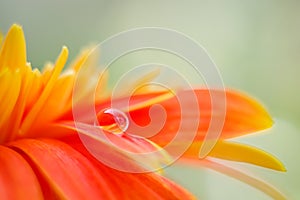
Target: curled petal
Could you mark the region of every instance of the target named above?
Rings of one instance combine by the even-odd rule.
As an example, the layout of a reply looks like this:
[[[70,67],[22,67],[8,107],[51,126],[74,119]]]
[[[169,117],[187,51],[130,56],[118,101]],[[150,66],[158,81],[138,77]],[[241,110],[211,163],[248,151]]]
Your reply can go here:
[[[218,141],[212,150],[208,155],[209,156],[227,160],[242,162],[248,163],[267,168],[280,171],[286,171],[284,165],[276,158],[270,154],[264,151],[254,147],[248,145],[231,142],[227,142],[223,140]],[[188,157],[196,157],[201,145],[201,142],[194,142],[190,147],[184,154]]]
[[[248,146],[250,145],[240,144],[231,142],[219,141],[210,153],[209,156],[215,157],[223,159],[249,163],[263,167],[264,167],[280,171],[286,171],[286,170],[283,164],[276,158],[270,154],[264,151],[254,147]]]

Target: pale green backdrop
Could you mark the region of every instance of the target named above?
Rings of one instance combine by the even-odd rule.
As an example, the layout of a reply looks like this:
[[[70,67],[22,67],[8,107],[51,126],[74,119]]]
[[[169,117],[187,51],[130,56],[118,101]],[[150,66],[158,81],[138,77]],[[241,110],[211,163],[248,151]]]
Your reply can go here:
[[[299,92],[300,80],[300,1],[266,1],[240,1],[236,0],[222,1],[116,1],[58,1],[21,1],[0,1],[0,28],[4,33],[12,23],[17,22],[23,26],[27,40],[28,50],[28,58],[33,66],[40,67],[48,60],[54,61],[59,52],[62,45],[67,45],[70,50],[70,57],[74,58],[81,48],[92,42],[100,42],[112,35],[125,30],[138,27],[153,26],[173,29],[181,32],[191,37],[199,43],[204,46],[219,68],[226,86],[244,90],[264,103],[276,121],[275,127],[269,130],[264,134],[248,138],[242,138],[242,140],[263,148],[275,154],[285,163],[288,170],[286,174],[271,172],[257,168],[251,168],[263,177],[270,181],[287,193],[290,199],[300,199],[300,175],[299,171],[300,161],[299,133],[300,125],[300,96]],[[249,187],[222,175],[206,170],[176,166],[167,170],[168,175],[185,186],[201,199],[267,199],[269,198]]]

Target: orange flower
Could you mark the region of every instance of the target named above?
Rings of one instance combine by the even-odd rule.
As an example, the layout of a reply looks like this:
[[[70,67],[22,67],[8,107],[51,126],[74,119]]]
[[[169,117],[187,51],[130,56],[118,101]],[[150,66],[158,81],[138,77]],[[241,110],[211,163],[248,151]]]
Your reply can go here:
[[[273,124],[271,118],[261,105],[249,97],[233,91],[226,91],[226,117],[221,136],[208,156],[201,160],[198,159],[199,150],[209,126],[212,114],[222,116],[223,113],[213,113],[210,100],[210,93],[218,93],[222,91],[201,89],[190,91],[177,91],[176,96],[163,92],[151,92],[133,95],[128,110],[123,111],[130,117],[128,132],[142,135],[131,124],[135,123],[141,126],[148,124],[150,119],[148,115],[150,107],[154,104],[159,104],[165,108],[167,116],[164,126],[157,134],[147,139],[124,133],[120,134],[114,131],[117,120],[113,114],[102,112],[110,103],[109,96],[105,95],[105,79],[98,83],[92,81],[94,65],[88,51],[83,52],[75,62],[61,74],[67,59],[68,51],[64,46],[55,64],[47,64],[42,72],[31,68],[30,63],[26,63],[26,49],[24,35],[21,27],[13,24],[0,48],[0,93],[1,99],[0,108],[2,112],[0,119],[0,162],[0,199],[20,199],[25,197],[29,199],[57,198],[64,199],[131,199],[195,199],[187,191],[155,172],[148,173],[133,173],[134,170],[141,172],[144,168],[151,167],[160,168],[161,161],[168,164],[169,154],[161,148],[167,145],[178,132],[181,118],[180,106],[175,97],[184,97],[189,93],[196,94],[200,110],[200,122],[197,129],[197,134],[183,157],[190,160],[234,177],[254,186],[273,197],[281,200],[285,197],[271,186],[259,180],[210,160],[210,157],[249,163],[281,171],[285,170],[281,162],[266,152],[247,145],[234,143],[224,140],[268,128]],[[95,126],[93,119],[85,115],[85,109],[87,105],[94,102],[89,101],[87,97],[93,92],[97,85],[95,104],[99,126]],[[79,108],[83,121],[77,124],[73,116],[73,106]],[[72,93],[74,86],[75,79],[80,81],[80,88],[81,94],[75,98]],[[196,114],[195,110],[187,109],[188,115],[183,119],[189,122],[195,120]],[[123,169],[128,169],[130,173],[117,170],[107,166],[107,162]],[[154,156],[138,156],[153,150],[161,150]],[[185,134],[190,133],[189,125],[179,130]],[[91,146],[87,149],[82,141],[83,137],[88,140]],[[180,148],[187,145],[183,140],[175,144]],[[105,164],[97,159],[97,155],[105,159]],[[128,98],[120,98],[115,100],[122,103]],[[78,73],[83,67],[86,73]],[[99,134],[99,128],[102,128],[103,135]],[[138,153],[133,155],[129,153]]]
[[[62,51],[55,64],[48,64],[42,73],[36,69],[32,70],[30,64],[26,62],[26,49],[24,35],[21,27],[13,24],[1,46],[0,59],[0,92],[1,100],[0,109],[2,113],[0,120],[0,128],[1,132],[0,139],[0,195],[1,199],[110,199],[133,199],[137,197],[145,199],[193,199],[192,195],[169,180],[156,173],[137,174],[121,172],[108,167],[97,160],[88,153],[78,138],[77,134],[70,134],[69,129],[57,126],[62,118],[66,117],[72,108],[72,88],[76,74],[89,52],[84,52],[75,63],[62,74],[60,74],[66,62],[68,54],[67,48],[63,47]],[[132,167],[139,167],[137,164],[120,160],[120,164],[132,165]],[[77,104],[84,103],[82,98]],[[134,141],[130,145],[135,146]]]

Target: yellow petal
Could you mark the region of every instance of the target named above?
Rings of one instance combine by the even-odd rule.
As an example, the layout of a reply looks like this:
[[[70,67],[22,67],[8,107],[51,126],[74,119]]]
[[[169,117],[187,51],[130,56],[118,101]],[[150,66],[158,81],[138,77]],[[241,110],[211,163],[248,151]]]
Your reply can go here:
[[[1,47],[0,54],[0,70],[1,70],[6,67],[7,67],[13,70],[18,69],[22,70],[25,67],[26,63],[26,45],[23,31],[21,26],[14,24],[10,29]]]
[[[0,75],[0,110],[2,111],[0,119],[0,130],[2,130],[0,134],[0,143],[4,141],[9,136],[7,132],[5,130],[7,127],[8,122],[9,124],[11,117],[10,119],[11,113],[12,113],[18,99],[21,85],[21,79],[20,72],[18,71],[5,70]]]
[[[39,98],[34,105],[25,118],[20,128],[20,136],[23,134],[28,133],[28,129],[29,130],[36,119],[41,110],[54,87],[57,80],[67,60],[68,54],[68,49],[65,47],[63,47],[60,55],[57,61],[54,69],[49,80],[45,86],[45,87]]]
[[[2,43],[3,35],[0,30],[0,45]]]
[[[276,158],[270,154],[264,151],[254,147],[248,145],[231,142],[221,141],[219,141],[214,147],[212,150],[209,154],[209,156],[210,156],[222,159],[249,163],[263,167],[268,168],[275,170],[282,171],[286,171],[286,170],[283,164]]]
[[[99,70],[97,67],[97,62],[99,58],[99,54],[97,51],[93,51],[90,54],[91,50],[86,50],[78,57],[76,62],[71,65],[71,69],[75,70],[77,72],[76,75],[76,81],[74,84],[74,89],[73,98],[72,100],[74,105],[84,104],[87,105],[94,104],[94,100],[93,102],[96,87],[99,81],[99,77],[96,75],[99,74]],[[104,79],[106,79],[105,76],[104,74]]]
[[[29,109],[28,102],[36,102],[36,99],[32,100],[33,101],[30,100],[32,96],[35,97],[39,97],[36,93],[40,87],[39,86],[38,82],[34,80],[40,79],[39,78],[39,72],[36,68],[32,73],[31,65],[28,65],[24,68],[22,76],[21,89],[20,88],[19,96],[13,111],[11,114],[10,119],[7,124],[7,128],[3,131],[9,134],[9,140],[13,140],[19,132],[19,127],[22,121],[25,112],[26,112],[32,108],[30,107]]]
[[[38,127],[43,126],[48,123],[53,121],[67,111],[71,109],[72,104],[70,103],[72,102],[71,95],[75,76],[74,75],[74,70],[72,73],[72,70],[69,74],[65,74],[58,79],[55,84],[44,105],[38,115],[38,116],[35,121],[35,126],[33,127],[40,126]]]
[[[84,49],[77,57],[73,63],[72,61],[72,65],[71,63],[70,68],[76,71],[77,72],[78,72],[85,62],[91,53],[91,49],[93,48],[86,48],[88,49]]]
[[[134,95],[141,94],[145,94],[151,92],[149,91],[153,91],[153,85],[155,84],[148,84],[151,83],[160,73],[160,69],[158,68],[154,68],[153,70],[149,72],[144,75],[139,74],[139,78],[131,83],[129,79],[122,87],[122,94],[119,95],[121,96],[125,96],[134,92]]]
[[[285,195],[280,191],[276,188],[267,182],[266,182],[255,177],[250,174],[230,167],[220,163],[213,161],[209,159],[199,160],[197,161],[187,159],[182,161],[198,166],[199,165],[203,167],[203,166],[207,168],[236,179],[249,185],[259,190],[267,195],[269,195],[272,199],[281,200],[285,200],[287,199]]]

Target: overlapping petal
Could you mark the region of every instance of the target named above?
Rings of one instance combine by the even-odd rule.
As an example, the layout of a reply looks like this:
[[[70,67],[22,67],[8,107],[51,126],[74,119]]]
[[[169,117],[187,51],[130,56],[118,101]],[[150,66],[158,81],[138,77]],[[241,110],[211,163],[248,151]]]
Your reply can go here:
[[[31,167],[23,157],[13,150],[7,147],[1,146],[0,147],[0,195],[1,199],[5,200],[14,199],[24,199],[25,195],[29,199],[43,199],[43,194],[38,179],[35,174],[35,173]]]
[[[76,135],[74,136],[65,138],[63,142],[57,140],[47,139],[25,139],[10,143],[9,145],[14,151],[7,148],[6,152],[11,152],[21,160],[27,166],[26,160],[34,171],[28,174],[28,179],[26,183],[30,183],[31,179],[37,176],[39,183],[37,181],[28,185],[24,185],[24,189],[29,190],[28,186],[32,187],[30,190],[34,192],[36,187],[38,189],[40,184],[45,199],[53,198],[62,199],[117,199],[131,199],[137,197],[145,199],[194,199],[189,193],[172,182],[154,173],[144,173],[138,174],[123,172],[114,169],[103,164],[90,155],[82,144],[81,140]],[[6,193],[14,188],[12,185],[4,189]],[[137,167],[135,163],[126,162],[125,164]],[[21,172],[19,179],[24,176]],[[37,190],[36,197],[39,191],[41,197],[41,191]],[[15,164],[21,164],[16,161]]]
[[[160,130],[154,133],[150,133],[151,137],[147,138],[163,147],[173,141],[176,134],[189,134],[189,132],[196,132],[195,138],[191,146],[187,150],[184,155],[189,157],[198,159],[200,148],[203,143],[212,119],[213,120],[219,120],[221,124],[223,118],[225,117],[223,128],[220,137],[215,139],[219,141],[209,156],[217,157],[223,159],[249,163],[281,171],[285,171],[285,167],[278,159],[264,151],[257,148],[241,144],[233,143],[224,141],[224,140],[257,132],[272,127],[273,121],[264,107],[257,101],[249,96],[236,91],[230,90],[223,91],[219,90],[198,89],[196,90],[184,90],[178,91],[176,95],[168,92],[155,92],[131,96],[129,103],[127,97],[113,100],[115,105],[126,105],[131,122],[143,127],[151,125],[152,130]],[[200,119],[195,118],[198,112],[192,106],[185,116],[182,116],[182,108],[180,103],[180,99],[185,99],[188,103],[189,99],[184,97],[189,93],[192,93],[196,95],[198,101],[200,112]],[[226,111],[225,113],[220,109],[212,107],[211,93],[220,94],[225,92],[226,98]],[[153,123],[153,119],[162,119],[159,113],[149,116],[150,110],[154,105],[159,105],[166,111],[167,115],[163,125],[160,123]],[[128,132],[141,136],[148,136],[144,132],[134,126],[129,126]],[[111,100],[98,105],[97,110],[111,106]],[[199,120],[198,129],[195,130],[189,123],[194,123],[193,120]],[[186,141],[182,141],[183,142],[175,145],[179,146],[184,146]]]
[[[124,150],[120,151],[108,142],[93,136],[95,126],[85,124],[77,129],[74,125],[71,112],[73,83],[76,78],[82,80],[82,97],[74,100],[84,108],[86,96],[94,92],[95,82],[86,85],[94,69],[89,67],[83,77],[76,77],[77,73],[84,63],[91,61],[87,59],[88,51],[84,52],[65,72],[61,73],[67,59],[68,51],[65,46],[55,64],[48,63],[42,73],[37,69],[32,70],[30,64],[26,62],[26,46],[22,28],[18,25],[13,25],[3,43],[0,52],[0,95],[1,99],[0,108],[3,114],[0,119],[0,159],[1,163],[0,170],[0,199],[24,199],[24,197],[32,199],[132,199],[137,197],[145,199],[195,199],[192,195],[177,185],[156,173],[143,173],[139,174],[120,172],[103,164],[87,151],[78,137],[77,132],[86,133],[85,136],[91,140],[96,150],[108,159],[116,160],[120,165],[126,165],[133,169],[142,167],[142,165],[126,156],[122,156],[127,148],[140,153],[142,148],[156,148],[154,144],[144,139],[109,136],[112,141],[123,145]],[[101,85],[97,90],[104,90],[105,84]],[[46,136],[53,139],[39,139]],[[99,94],[98,99],[104,96]],[[64,138],[67,134],[71,137]],[[158,160],[153,157],[152,161]],[[111,152],[116,149],[115,153]]]
[[[129,129],[123,134],[114,134],[105,130],[99,131],[100,127],[94,124],[95,119],[84,109],[92,103],[96,103],[95,107],[96,113],[111,106],[111,101],[105,92],[108,73],[104,73],[103,80],[99,82],[96,77],[92,76],[95,69],[95,58],[86,51],[68,68],[62,72],[68,58],[68,49],[64,46],[55,64],[48,63],[42,72],[37,69],[32,69],[30,63],[26,63],[26,45],[24,36],[21,26],[13,25],[1,46],[0,53],[0,109],[2,113],[0,120],[0,187],[0,199],[23,199],[25,192],[27,198],[34,199],[52,198],[67,199],[133,199],[137,197],[141,199],[194,199],[192,195],[169,180],[154,172],[150,173],[132,173],[141,172],[145,169],[157,169],[168,164],[171,152],[165,152],[163,147],[169,144],[177,134],[196,134],[183,156],[187,158],[197,159],[202,144],[206,142],[205,137],[213,119],[223,123],[220,138],[212,138],[216,144],[208,156],[234,161],[243,162],[281,171],[285,170],[283,164],[276,158],[268,153],[254,147],[227,141],[229,139],[266,129],[272,126],[273,122],[266,110],[259,102],[249,96],[236,91],[228,90],[224,91],[208,89],[182,90],[167,92],[156,92],[148,88],[129,97],[122,97],[112,100],[118,105],[125,105],[119,108],[130,116]],[[258,188],[273,197],[285,198],[269,185],[241,173],[228,169],[223,172],[252,185],[256,183]],[[212,106],[212,94],[216,96],[225,94],[226,112],[221,109]],[[160,71],[153,71],[139,80],[134,84],[141,84],[154,78]],[[80,116],[83,121],[79,123],[73,118],[72,102],[79,108]],[[150,112],[153,105],[158,105],[164,109],[166,114],[165,118],[160,114]],[[220,165],[215,165],[207,159],[198,162],[222,172]],[[188,98],[191,94],[196,96],[197,111],[194,106],[187,106],[183,115],[181,104],[182,99],[186,105],[195,104],[195,99]],[[72,96],[75,79],[81,83],[79,88],[80,92],[79,96]],[[132,123],[144,127],[150,124],[153,131],[142,132]],[[176,140],[177,147],[186,146],[186,140]],[[78,71],[83,69],[83,73],[78,76]],[[157,154],[146,154],[156,150]],[[95,99],[91,99],[95,92],[96,87]],[[195,120],[198,125],[195,129]],[[164,119],[162,124],[160,119]]]
[[[214,121],[220,119],[221,123],[223,117],[226,116],[221,136],[222,139],[231,138],[263,130],[272,126],[273,122],[270,116],[264,108],[257,101],[246,95],[244,95],[236,91],[229,90],[225,91],[226,99],[226,113],[223,113],[221,109],[212,109],[212,103],[210,94],[213,93],[217,94],[225,92],[220,90],[197,89],[195,90],[186,90],[178,91],[176,95],[170,96],[170,98],[155,102],[154,103],[162,106],[166,111],[168,117],[162,130],[153,139],[157,142],[161,136],[165,141],[167,138],[171,139],[179,128],[181,117],[181,108],[179,99],[184,99],[184,96],[190,93],[194,93],[197,98],[199,106],[199,111],[194,111],[192,106],[189,111],[189,115],[183,117],[185,121],[193,120],[196,112],[200,112],[198,132],[196,139],[201,140],[204,138],[213,116]],[[157,97],[161,93],[149,93],[151,94],[137,95],[131,97],[132,106],[142,102],[147,102],[138,108],[133,110],[129,113],[133,121],[142,126],[149,124],[151,119],[148,117],[149,109],[153,106],[153,102],[149,104],[147,100]],[[189,98],[184,100],[189,101]],[[144,117],[138,117],[140,116],[146,116]],[[191,131],[187,129],[186,131]]]
[[[106,172],[110,178],[108,179],[116,185],[124,180],[125,182],[124,186],[123,183],[120,188],[115,188],[119,198],[124,199],[133,199],[138,197],[142,199],[163,199],[195,199],[192,195],[171,181],[155,173],[128,173],[120,171],[107,167],[103,167],[101,163],[90,154],[82,144],[81,140],[77,137],[69,137],[64,139],[69,145],[80,152],[88,158],[95,165],[102,168],[105,174]],[[125,163],[130,165],[131,165],[130,161]]]

